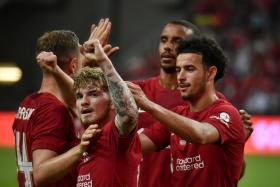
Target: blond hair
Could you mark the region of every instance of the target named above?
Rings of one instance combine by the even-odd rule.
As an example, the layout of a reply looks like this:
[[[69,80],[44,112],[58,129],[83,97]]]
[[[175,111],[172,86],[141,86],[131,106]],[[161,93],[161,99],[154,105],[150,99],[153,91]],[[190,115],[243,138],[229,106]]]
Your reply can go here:
[[[94,85],[102,89],[103,91],[108,92],[108,85],[105,76],[104,72],[98,67],[83,67],[74,77],[74,88],[73,86],[74,91],[75,91],[80,88],[84,88],[88,86],[89,85]]]

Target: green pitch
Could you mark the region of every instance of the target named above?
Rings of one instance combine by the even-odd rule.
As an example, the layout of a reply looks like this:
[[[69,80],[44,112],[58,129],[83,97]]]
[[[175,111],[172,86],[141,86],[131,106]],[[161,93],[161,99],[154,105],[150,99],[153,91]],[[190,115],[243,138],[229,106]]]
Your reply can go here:
[[[277,156],[246,156],[246,160],[247,164],[246,172],[244,178],[239,182],[239,187],[280,187],[280,156],[276,157]],[[0,151],[0,187],[17,187],[16,177],[16,173],[15,154],[14,150],[10,149],[6,149],[2,148]]]
[[[242,178],[239,184],[239,187],[279,187],[280,185],[280,156],[253,156],[249,155],[251,156],[246,156],[246,160],[247,166],[244,178]]]
[[[12,149],[7,149],[1,148],[0,151],[0,186],[3,187],[15,187],[19,185],[17,185],[16,174],[16,168],[15,151]]]

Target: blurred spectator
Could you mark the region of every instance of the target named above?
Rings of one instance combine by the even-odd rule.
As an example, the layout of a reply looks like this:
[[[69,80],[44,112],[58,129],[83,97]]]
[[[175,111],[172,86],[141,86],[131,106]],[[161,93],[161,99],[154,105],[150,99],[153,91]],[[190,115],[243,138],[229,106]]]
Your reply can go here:
[[[280,85],[278,81],[280,73],[280,37],[279,33],[280,29],[279,21],[280,15],[280,1],[276,0],[247,0],[241,1],[219,0],[201,0],[194,3],[195,2],[183,1],[190,6],[183,5],[189,10],[186,13],[186,19],[191,21],[199,26],[211,35],[213,35],[227,52],[230,60],[227,77],[224,78],[223,82],[219,83],[218,89],[225,94],[228,99],[238,107],[243,107],[247,109],[249,113],[256,114],[279,114],[280,102]],[[140,76],[145,74],[145,70],[149,74],[155,74],[158,72],[152,73],[154,64],[152,59],[157,59],[145,54],[142,60],[142,70]]]

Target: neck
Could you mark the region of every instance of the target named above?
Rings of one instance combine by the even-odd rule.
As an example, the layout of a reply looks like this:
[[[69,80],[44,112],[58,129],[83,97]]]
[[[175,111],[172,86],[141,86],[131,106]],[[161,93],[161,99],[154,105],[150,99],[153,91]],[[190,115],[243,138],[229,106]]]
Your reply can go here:
[[[160,71],[160,85],[165,88],[167,88],[173,90],[177,89],[177,76],[176,72],[174,73],[166,73],[162,68]]]
[[[40,89],[38,92],[39,93],[49,93],[53,95],[63,103],[64,103],[64,102],[61,95],[59,91],[59,89],[58,85],[56,81],[52,76],[49,76],[45,74],[44,73],[43,78]]]
[[[203,110],[214,103],[214,102],[218,100],[218,98],[216,94],[215,89],[210,89],[212,90],[205,90],[205,92],[203,94],[192,100],[189,100],[190,106],[190,110],[193,112],[199,112]]]
[[[103,129],[105,125],[111,121],[111,120],[115,118],[116,115],[115,110],[111,109],[112,110],[108,111],[108,115],[103,119],[105,120],[100,121],[98,124],[100,129]]]

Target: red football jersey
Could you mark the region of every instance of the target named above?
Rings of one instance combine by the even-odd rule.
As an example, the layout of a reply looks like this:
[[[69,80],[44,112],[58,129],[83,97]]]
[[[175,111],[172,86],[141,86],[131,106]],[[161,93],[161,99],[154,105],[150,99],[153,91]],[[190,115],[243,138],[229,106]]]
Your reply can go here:
[[[67,108],[53,95],[46,93],[34,93],[23,100],[18,109],[13,125],[13,129],[15,137],[16,147],[17,169],[17,174],[18,182],[20,187],[29,186],[34,186],[32,176],[32,152],[37,149],[48,149],[61,154],[67,151],[72,147],[73,147],[76,141],[72,117]],[[68,174],[64,178],[49,186],[75,186],[76,175]]]
[[[136,187],[137,175],[137,168],[142,157],[141,145],[138,137],[136,131],[127,136],[120,136],[113,120],[106,124],[102,131],[102,132],[95,142],[92,142],[91,146],[88,151],[84,155],[78,167],[79,174],[77,180],[77,187],[89,186],[102,187]]]
[[[170,151],[169,146],[160,151],[144,157],[140,165],[139,183],[139,187],[171,187],[171,162]],[[168,109],[170,109],[180,105],[186,104],[187,102],[182,100],[180,92],[177,90],[173,90],[162,87],[159,83],[159,76],[145,80],[137,81],[133,81],[134,83],[139,85],[142,89],[146,96],[152,101]],[[152,124],[156,122],[152,116],[147,113],[142,111],[139,116],[138,121],[138,128],[146,128],[152,126]]]
[[[190,143],[186,140],[182,139],[174,134],[171,134],[158,123],[154,124],[153,128],[145,129],[144,133],[159,147],[164,147],[169,143],[171,147],[173,171],[172,186],[184,187],[203,187],[207,186],[224,187],[236,187],[239,179],[243,161],[243,153],[245,138],[242,122],[238,112],[231,104],[224,100],[220,99],[207,108],[200,112],[190,112],[189,106],[182,106],[176,107],[173,111],[180,114],[201,122],[206,122],[216,127],[220,135],[220,142],[216,144],[198,145]],[[168,141],[170,137],[170,143]]]

